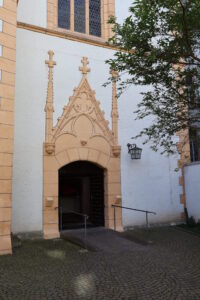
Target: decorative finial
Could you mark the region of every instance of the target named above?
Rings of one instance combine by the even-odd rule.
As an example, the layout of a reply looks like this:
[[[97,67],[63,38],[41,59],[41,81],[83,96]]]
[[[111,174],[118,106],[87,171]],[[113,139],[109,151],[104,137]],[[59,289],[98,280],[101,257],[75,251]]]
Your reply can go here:
[[[89,62],[87,57],[83,57],[81,63],[82,61],[83,67],[79,67],[79,69],[85,77],[85,75],[88,75],[86,74],[90,72],[90,68],[89,68],[86,66],[90,63]]]
[[[110,72],[111,75],[114,80],[116,80],[117,79],[119,75],[118,76],[118,71],[117,71],[113,69],[111,69]]]
[[[49,60],[46,60],[45,63],[49,65],[48,66],[49,68],[53,68],[56,64],[55,60],[54,62],[53,59],[54,53],[51,49],[50,51],[48,51],[49,56]]]

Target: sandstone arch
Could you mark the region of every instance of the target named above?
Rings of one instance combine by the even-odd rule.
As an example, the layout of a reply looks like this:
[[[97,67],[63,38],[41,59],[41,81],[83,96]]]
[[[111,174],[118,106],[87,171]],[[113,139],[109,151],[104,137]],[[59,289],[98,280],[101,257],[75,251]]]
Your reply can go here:
[[[52,72],[54,64],[52,62],[53,55],[50,51],[50,59],[46,63],[50,64],[49,69],[49,80],[47,100],[45,109],[46,113],[46,139],[44,145],[44,178],[43,201],[43,229],[45,238],[54,238],[59,236],[58,217],[58,173],[59,169],[68,164],[77,161],[87,161],[96,164],[104,169],[105,178],[104,187],[105,193],[104,197],[105,201],[105,226],[112,229],[114,225],[112,204],[118,203],[121,206],[120,154],[120,146],[116,143],[117,139],[116,125],[117,119],[113,120],[115,125],[115,132],[110,129],[107,122],[104,117],[104,113],[100,108],[100,104],[95,97],[95,92],[91,89],[87,79],[87,73],[89,70],[87,67],[87,58],[82,58],[83,66],[81,69],[83,76],[78,88],[74,89],[74,95],[70,97],[68,105],[64,107],[62,116],[58,120],[57,124],[53,128],[53,76]],[[122,225],[121,220],[121,210],[118,210],[117,219],[117,227],[119,231]],[[118,119],[118,114],[112,112],[113,117]],[[117,101],[115,92],[113,96],[113,101]],[[117,109],[115,102],[112,108]]]

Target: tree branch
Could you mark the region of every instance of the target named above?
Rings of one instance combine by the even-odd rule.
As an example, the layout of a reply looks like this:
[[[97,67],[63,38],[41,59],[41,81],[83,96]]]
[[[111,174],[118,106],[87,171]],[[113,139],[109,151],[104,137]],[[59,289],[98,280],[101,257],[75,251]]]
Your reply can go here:
[[[190,40],[189,37],[188,27],[186,15],[186,11],[185,7],[182,2],[183,1],[179,0],[179,2],[181,6],[183,13],[183,30],[185,31],[185,35],[187,44],[190,51],[190,55],[192,58],[200,63],[200,58],[199,58],[195,55],[191,46]]]

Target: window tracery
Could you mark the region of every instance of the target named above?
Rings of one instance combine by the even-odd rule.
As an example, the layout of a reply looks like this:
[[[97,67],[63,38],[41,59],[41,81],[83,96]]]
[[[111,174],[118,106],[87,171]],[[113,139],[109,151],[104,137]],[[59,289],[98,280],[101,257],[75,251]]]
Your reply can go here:
[[[85,25],[86,21],[85,18],[86,14],[85,13],[85,0],[74,0],[74,31],[82,33],[85,33]]]
[[[58,0],[58,17],[59,15],[58,22],[58,27],[68,29],[70,29],[70,0]]]
[[[86,36],[91,39],[96,38],[106,39],[110,38],[112,34],[112,30],[111,25],[107,23],[108,19],[115,14],[115,0],[48,0],[48,16],[47,25],[48,29],[56,30],[62,32],[66,32],[74,33],[74,35],[81,34]]]
[[[101,34],[101,0],[90,0],[89,3],[89,21],[90,35],[99,36],[100,38]]]

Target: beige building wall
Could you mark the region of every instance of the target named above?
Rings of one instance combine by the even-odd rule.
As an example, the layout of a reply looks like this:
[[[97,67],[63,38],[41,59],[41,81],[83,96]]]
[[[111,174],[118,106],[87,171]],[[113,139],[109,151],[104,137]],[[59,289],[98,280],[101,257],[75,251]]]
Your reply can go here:
[[[14,117],[14,105],[15,83],[16,38],[16,20],[17,0],[0,0],[0,254],[7,254],[12,252],[10,233],[11,224],[12,194],[12,176],[13,154]]]

